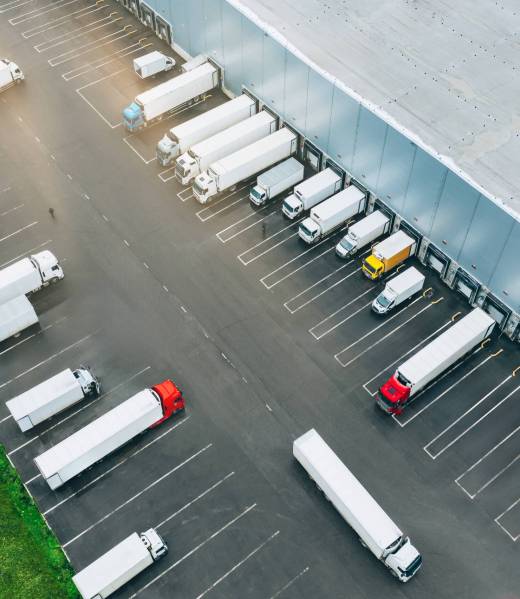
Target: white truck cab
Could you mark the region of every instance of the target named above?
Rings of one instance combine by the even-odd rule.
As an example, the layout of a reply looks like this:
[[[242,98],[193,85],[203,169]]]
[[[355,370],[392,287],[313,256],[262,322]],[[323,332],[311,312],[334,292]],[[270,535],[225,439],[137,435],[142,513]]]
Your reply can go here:
[[[154,561],[156,561],[167,553],[168,548],[165,542],[155,529],[151,528],[140,534],[141,540],[145,546],[149,551]]]
[[[54,254],[47,250],[42,251],[29,257],[40,273],[43,285],[50,282],[54,283],[64,278],[64,272],[60,265],[58,260]]]

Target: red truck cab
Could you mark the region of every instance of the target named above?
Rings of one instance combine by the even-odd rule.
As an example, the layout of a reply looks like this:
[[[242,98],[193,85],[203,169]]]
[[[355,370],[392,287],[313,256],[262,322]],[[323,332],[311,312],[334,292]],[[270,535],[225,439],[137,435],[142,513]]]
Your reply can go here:
[[[151,388],[160,399],[164,416],[148,428],[154,428],[178,412],[185,409],[184,399],[180,390],[171,379],[167,379]]]
[[[376,400],[379,407],[387,413],[394,414],[400,414],[405,406],[409,398],[411,389],[407,386],[401,383],[395,375],[392,375],[389,380],[380,387]]]

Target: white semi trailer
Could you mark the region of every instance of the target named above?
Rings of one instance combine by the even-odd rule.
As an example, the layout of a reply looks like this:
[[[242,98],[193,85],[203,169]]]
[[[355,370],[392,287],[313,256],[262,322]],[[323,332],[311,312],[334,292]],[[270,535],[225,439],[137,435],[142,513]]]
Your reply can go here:
[[[389,569],[391,573],[401,581],[406,582],[418,571],[422,564],[422,556],[393,521],[315,430],[313,428],[293,442],[293,455],[319,487],[346,522],[354,529],[363,544]]]
[[[215,162],[240,150],[276,131],[277,125],[277,119],[266,111],[262,111],[257,114],[194,145],[176,161],[176,179],[184,185],[188,185],[202,172]]]
[[[33,307],[27,298],[23,295],[12,299],[0,305],[0,342],[17,335],[22,331],[38,322],[38,318]]]
[[[105,599],[115,592],[166,554],[168,550],[167,545],[155,529],[151,528],[140,534],[133,533],[72,577],[74,583],[83,599]]]
[[[250,192],[249,198],[251,203],[257,206],[261,206],[271,199],[286,191],[303,180],[304,174],[304,166],[294,158],[292,157],[279,164],[258,176],[257,183]]]
[[[196,199],[202,204],[206,203],[217,194],[227,189],[286,158],[295,153],[297,149],[297,135],[285,127],[268,136],[222,159],[212,163],[210,167],[196,178],[193,187],[193,193]]]
[[[384,412],[399,414],[410,401],[412,397],[418,393],[482,342],[491,334],[496,322],[478,306],[410,358],[400,365],[388,381],[381,386],[376,397],[377,404]]]
[[[184,401],[181,393],[171,380],[166,380],[159,384],[141,391],[35,458],[34,461],[43,478],[53,490],[59,487],[149,428],[153,428],[180,410],[184,409]]]
[[[312,208],[310,212],[310,216],[302,221],[299,226],[298,233],[300,238],[304,241],[309,244],[317,243],[319,240],[340,228],[351,218],[364,210],[366,205],[366,197],[364,193],[354,185],[350,186]]]
[[[256,113],[256,102],[247,95],[241,95],[170,129],[158,143],[156,149],[156,156],[159,163],[163,166],[168,166],[181,154],[188,151],[192,146],[250,117]]]
[[[390,230],[391,223],[389,217],[384,214],[380,211],[376,210],[364,218],[349,227],[347,233],[336,246],[336,254],[341,258],[346,259],[354,255],[361,249],[376,239]]]
[[[0,304],[20,296],[32,293],[52,283],[55,283],[64,278],[64,273],[57,259],[52,252],[46,250],[17,261],[11,265],[6,267],[0,271]]]
[[[100,391],[100,385],[98,380],[87,367],[82,366],[75,370],[67,369],[55,375],[43,382],[6,402],[6,406],[22,432],[29,430],[51,417],[70,407],[86,397],[98,395]]]
[[[305,211],[310,209],[327,198],[338,192],[341,188],[342,184],[342,180],[340,176],[331,169],[327,168],[304,181],[295,187],[293,193],[284,200],[282,206],[282,212],[288,218],[293,220]]]
[[[0,59],[0,92],[10,87],[15,84],[19,83],[24,80],[24,75],[21,69],[13,62],[7,59]]]

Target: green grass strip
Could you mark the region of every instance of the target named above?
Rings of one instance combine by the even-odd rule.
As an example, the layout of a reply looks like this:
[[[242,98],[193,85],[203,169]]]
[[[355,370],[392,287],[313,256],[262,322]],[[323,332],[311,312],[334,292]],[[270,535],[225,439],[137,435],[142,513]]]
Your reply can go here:
[[[68,599],[80,597],[71,579],[73,572],[56,538],[46,525],[35,504],[24,488],[16,472],[9,463],[3,448],[0,444],[0,596],[12,599]]]

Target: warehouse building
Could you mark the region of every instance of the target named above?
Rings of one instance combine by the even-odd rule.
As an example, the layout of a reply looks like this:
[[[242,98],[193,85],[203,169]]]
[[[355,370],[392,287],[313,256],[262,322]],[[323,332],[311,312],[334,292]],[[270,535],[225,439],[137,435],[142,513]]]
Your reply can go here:
[[[520,111],[517,104],[520,85],[520,46],[516,37],[520,27],[520,12],[514,0],[491,3],[480,0],[459,0],[455,3],[407,0],[183,0],[119,0],[184,57],[206,54],[223,68],[225,91],[233,96],[247,90],[301,136],[302,158],[316,170],[330,166],[369,191],[372,203],[396,215],[394,227],[401,226],[420,240],[419,260],[436,270],[445,283],[490,312],[510,338],[520,339]]]

